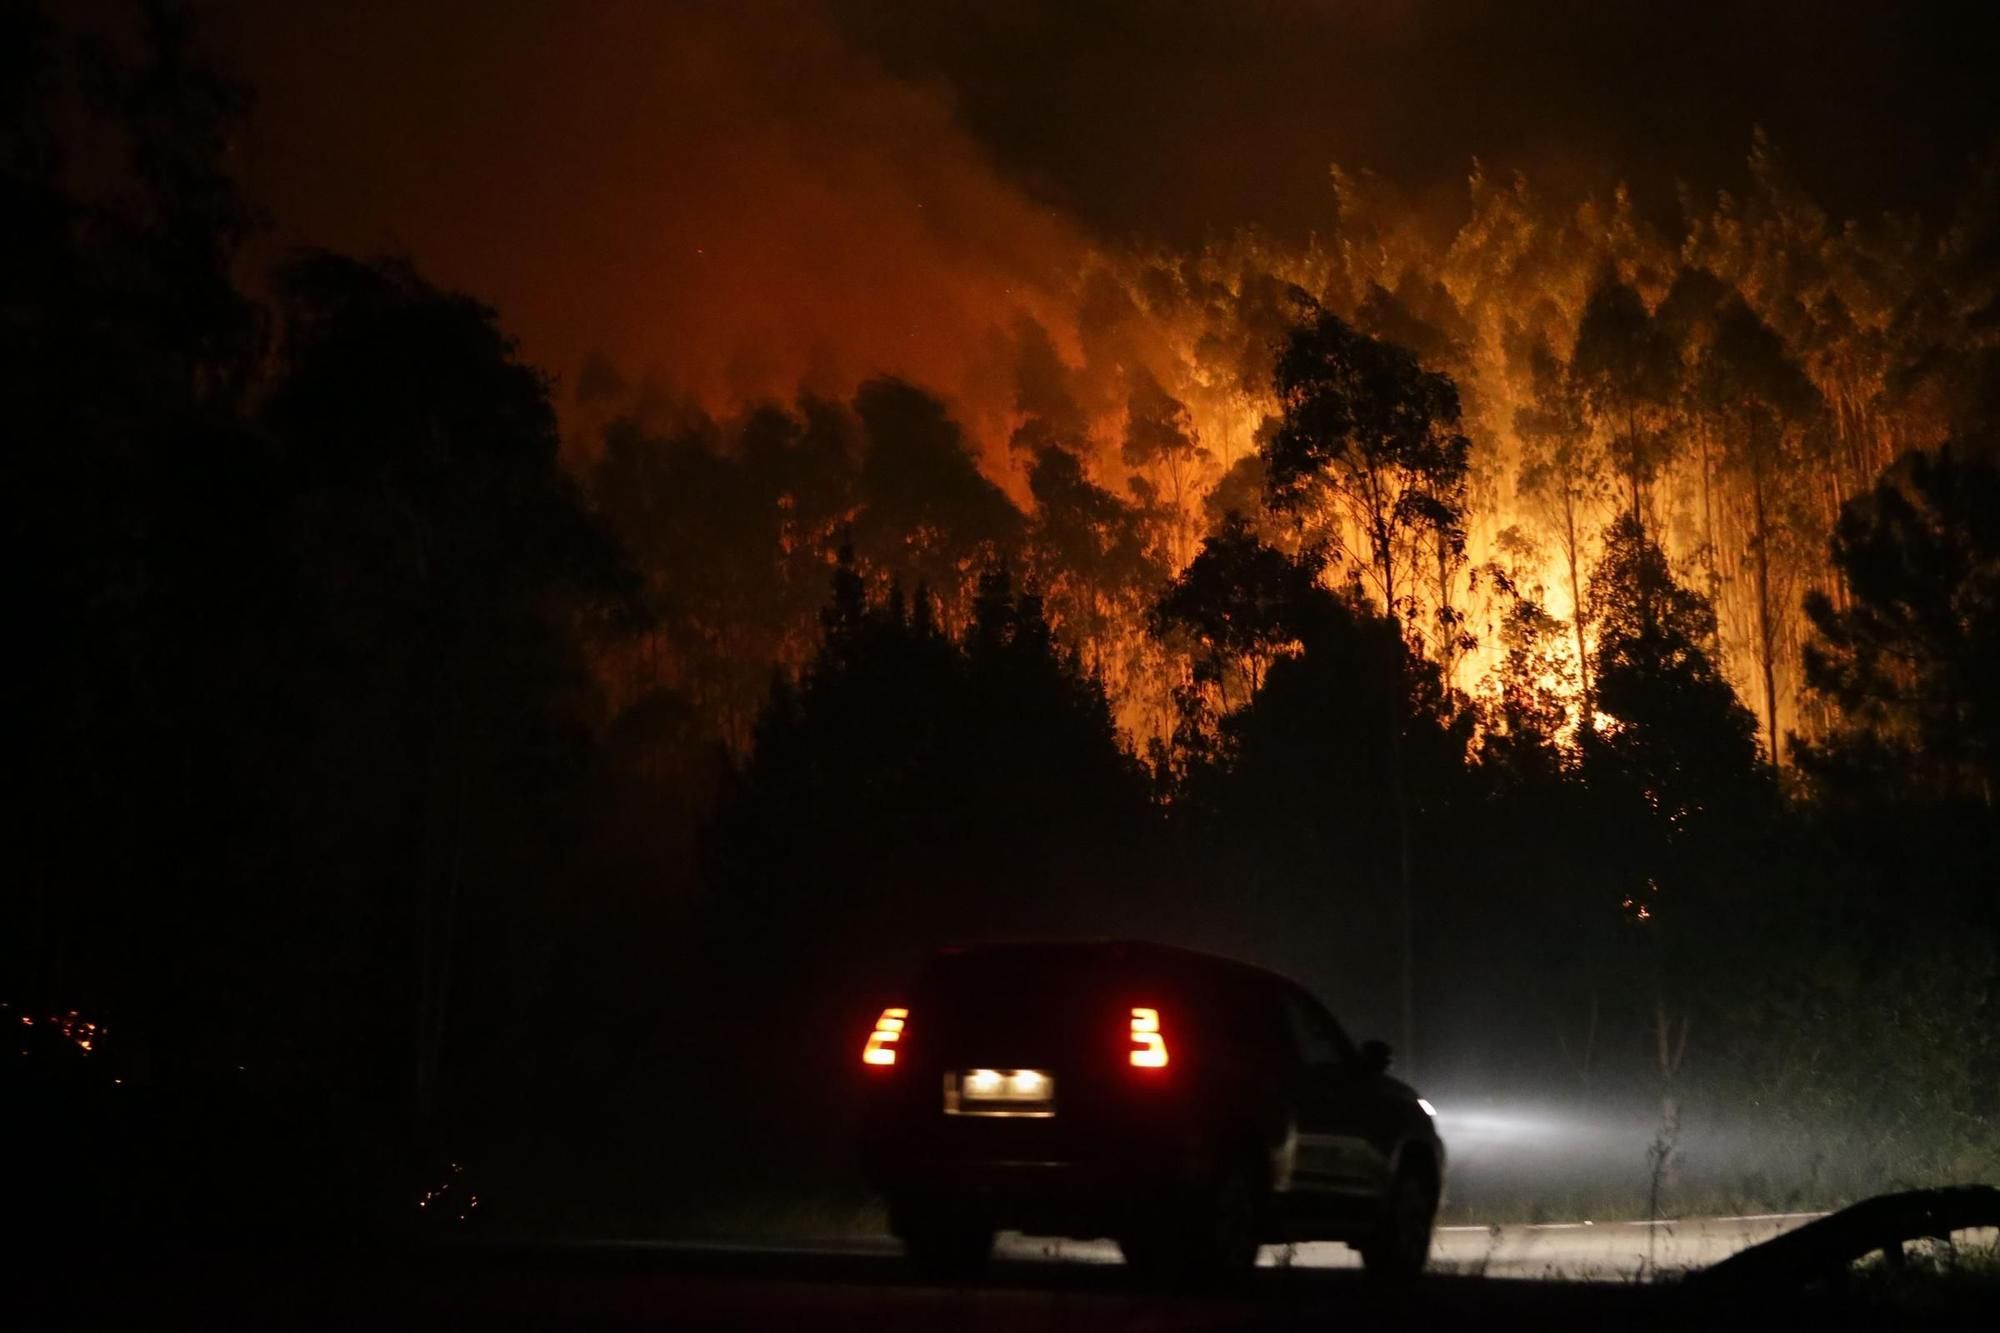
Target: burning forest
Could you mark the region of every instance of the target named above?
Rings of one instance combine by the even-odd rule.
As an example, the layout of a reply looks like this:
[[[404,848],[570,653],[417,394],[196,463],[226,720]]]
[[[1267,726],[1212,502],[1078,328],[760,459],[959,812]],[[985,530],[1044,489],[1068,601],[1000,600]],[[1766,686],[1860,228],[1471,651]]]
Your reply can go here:
[[[1130,936],[1227,954],[1295,975],[1415,1073],[1466,1150],[1450,1201],[1463,1220],[1829,1207],[1886,1186],[1991,1179],[2000,1154],[2000,822],[2000,160],[1986,63],[1935,22],[1700,5],[1648,42],[1607,7],[1556,5],[1533,31],[1500,6],[995,6],[955,17],[863,0],[707,6],[105,4],[0,4],[1,369],[16,417],[6,494],[28,647],[9,811],[17,890],[0,962],[12,1014],[91,1014],[90,1042],[31,1035],[59,1090],[44,1128],[128,1143],[83,1187],[55,1153],[39,1199],[143,1233],[166,1197],[234,1226],[269,1153],[304,1161],[299,1225],[396,1228],[448,1189],[528,1231],[653,1234],[853,1194],[851,1033],[906,1004],[887,981],[945,940]]]
[[[812,649],[817,594],[841,541],[852,534],[864,573],[937,598],[946,624],[962,624],[979,567],[1009,559],[1043,591],[1057,635],[1104,679],[1128,735],[1139,744],[1175,733],[1174,686],[1195,684],[1191,640],[1147,634],[1150,611],[1232,512],[1290,550],[1312,544],[1327,552],[1326,581],[1383,601],[1371,539],[1351,515],[1275,511],[1268,464],[1282,409],[1272,378],[1290,328],[1320,309],[1448,379],[1467,446],[1442,544],[1393,596],[1396,615],[1472,708],[1501,694],[1510,625],[1555,621],[1539,685],[1559,695],[1571,730],[1584,720],[1594,640],[1587,593],[1612,523],[1627,514],[1717,613],[1709,651],[1758,721],[1769,760],[1787,766],[1789,738],[1817,739],[1833,721],[1806,683],[1807,593],[1848,601],[1828,544],[1841,510],[1917,442],[1953,438],[1986,410],[1993,274],[1980,271],[1994,184],[1983,174],[1944,226],[1833,219],[1786,176],[1778,150],[1760,139],[1749,156],[1754,192],[1686,205],[1677,231],[1642,222],[1622,190],[1605,199],[1542,199],[1523,175],[1496,182],[1475,167],[1459,227],[1439,246],[1372,181],[1332,170],[1325,233],[1294,249],[1247,235],[1190,253],[1090,253],[1045,320],[1017,310],[954,383],[874,383],[849,400],[808,395],[735,411],[684,399],[655,404],[614,379],[580,392],[586,477],[672,607],[625,689],[677,688],[729,743],[743,743],[772,664],[796,667]],[[930,495],[876,495],[874,450],[918,450],[927,436]],[[703,468],[728,476],[749,513],[716,515]],[[931,398],[907,420],[890,415],[893,393]],[[711,512],[680,518],[675,500]]]

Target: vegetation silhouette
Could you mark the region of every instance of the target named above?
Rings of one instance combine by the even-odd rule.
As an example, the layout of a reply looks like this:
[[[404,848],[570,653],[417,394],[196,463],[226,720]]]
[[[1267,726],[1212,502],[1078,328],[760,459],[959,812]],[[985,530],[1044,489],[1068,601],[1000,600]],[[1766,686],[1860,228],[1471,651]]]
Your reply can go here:
[[[1806,656],[1809,683],[1832,700],[1848,724],[1823,743],[1799,746],[1808,770],[1837,788],[1858,783],[1878,794],[1906,790],[1994,806],[2000,782],[2000,516],[2000,470],[1991,447],[1946,444],[1934,452],[1912,452],[1898,461],[1867,495],[1857,497],[1843,509],[1831,550],[1843,580],[1840,602],[1823,590],[1807,595],[1806,611],[1820,635]]]

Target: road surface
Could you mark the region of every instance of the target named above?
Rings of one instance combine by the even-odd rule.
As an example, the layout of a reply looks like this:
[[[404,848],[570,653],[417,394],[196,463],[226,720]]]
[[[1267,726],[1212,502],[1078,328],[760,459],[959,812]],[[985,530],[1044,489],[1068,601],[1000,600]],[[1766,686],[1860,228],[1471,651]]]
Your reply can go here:
[[[1609,1224],[1448,1230],[1439,1237],[1437,1271],[1404,1288],[1365,1281],[1341,1246],[1307,1246],[1265,1253],[1265,1266],[1234,1290],[1207,1294],[1157,1291],[1136,1283],[1108,1245],[1005,1238],[997,1264],[976,1285],[938,1286],[915,1281],[887,1239],[793,1245],[604,1243],[514,1245],[476,1242],[404,1251],[206,1251],[184,1236],[176,1247],[116,1256],[74,1246],[29,1257],[18,1250],[5,1286],[9,1329],[362,1329],[763,1330],[984,1333],[1204,1333],[1208,1330],[1590,1328],[1685,1330],[1725,1327],[1986,1327],[1990,1310],[1930,1309],[1915,1321],[1903,1306],[1857,1305],[1838,1292],[1718,1298],[1672,1284],[1587,1278],[1632,1278],[1648,1261],[1659,1269],[1705,1261],[1804,1220],[1794,1216],[1677,1221],[1657,1227]]]
[[[1431,1271],[1458,1276],[1576,1281],[1629,1281],[1655,1274],[1672,1274],[1708,1265],[1824,1214],[1805,1212],[1643,1222],[1582,1222],[1490,1227],[1441,1226],[1433,1243]],[[793,1242],[666,1242],[660,1248],[693,1252],[723,1251],[746,1255],[783,1253],[827,1257],[888,1257],[899,1253],[893,1240],[883,1237]],[[1001,1264],[1026,1262],[1047,1265],[1114,1265],[1122,1262],[1116,1245],[1109,1241],[1056,1240],[1005,1233],[995,1249]],[[1359,1257],[1348,1247],[1330,1242],[1265,1247],[1259,1259],[1260,1267],[1317,1270],[1359,1269]]]
[[[977,1285],[941,1286],[917,1282],[887,1246],[783,1250],[767,1246],[570,1245],[523,1247],[472,1246],[417,1254],[157,1254],[136,1262],[78,1256],[20,1267],[8,1281],[9,1329],[201,1329],[424,1330],[808,1330],[812,1333],[1207,1333],[1211,1330],[1585,1328],[1685,1330],[1716,1324],[1676,1289],[1635,1284],[1516,1281],[1444,1275],[1386,1291],[1357,1272],[1308,1267],[1262,1269],[1236,1290],[1211,1294],[1157,1291],[1137,1284],[1122,1265],[1023,1256],[998,1263]]]
[[[1674,1273],[1708,1265],[1824,1214],[1806,1212],[1644,1222],[1581,1222],[1489,1227],[1441,1226],[1431,1250],[1434,1271],[1461,1275],[1516,1278],[1557,1278],[1574,1281],[1626,1281],[1656,1273]],[[1086,1262],[1117,1262],[1116,1246],[1108,1242],[1050,1242],[1009,1235],[1002,1240],[1001,1257],[1041,1257]],[[1359,1257],[1345,1246],[1329,1243],[1309,1243],[1286,1247],[1266,1247],[1260,1265],[1317,1268],[1358,1268]]]

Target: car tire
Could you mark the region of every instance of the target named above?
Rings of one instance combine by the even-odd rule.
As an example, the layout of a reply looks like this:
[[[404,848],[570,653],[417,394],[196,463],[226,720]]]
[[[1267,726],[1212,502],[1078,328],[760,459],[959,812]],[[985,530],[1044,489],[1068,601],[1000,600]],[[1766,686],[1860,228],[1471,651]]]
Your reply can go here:
[[[919,1276],[929,1280],[961,1282],[976,1278],[988,1266],[997,1234],[993,1225],[975,1216],[942,1208],[908,1209],[897,1229],[910,1265]]]
[[[1198,1238],[1197,1261],[1205,1270],[1223,1278],[1236,1278],[1254,1269],[1260,1245],[1266,1193],[1251,1164],[1244,1161],[1221,1173],[1210,1189],[1205,1224]]]
[[[1370,1278],[1380,1281],[1403,1282],[1413,1280],[1421,1273],[1428,1260],[1437,1205],[1437,1192],[1422,1169],[1406,1165],[1397,1175],[1384,1201],[1375,1232],[1360,1248],[1365,1271]]]

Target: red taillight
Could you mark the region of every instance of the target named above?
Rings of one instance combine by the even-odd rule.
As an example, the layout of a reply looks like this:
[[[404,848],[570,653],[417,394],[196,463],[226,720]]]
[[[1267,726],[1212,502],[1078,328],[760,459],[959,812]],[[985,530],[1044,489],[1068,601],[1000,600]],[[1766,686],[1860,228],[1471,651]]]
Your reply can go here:
[[[1146,1068],[1163,1068],[1169,1063],[1168,1049],[1162,1034],[1158,1009],[1134,1006],[1130,1011],[1130,1038],[1132,1045],[1128,1059],[1132,1066]]]
[[[875,1066],[893,1066],[897,1060],[896,1044],[900,1041],[908,1016],[908,1008],[890,1007],[883,1010],[864,1048],[862,1059],[865,1064]]]

